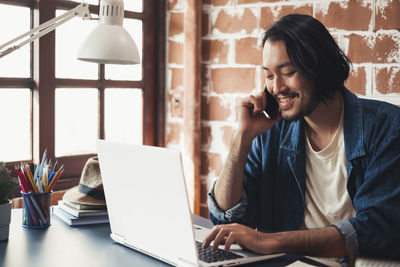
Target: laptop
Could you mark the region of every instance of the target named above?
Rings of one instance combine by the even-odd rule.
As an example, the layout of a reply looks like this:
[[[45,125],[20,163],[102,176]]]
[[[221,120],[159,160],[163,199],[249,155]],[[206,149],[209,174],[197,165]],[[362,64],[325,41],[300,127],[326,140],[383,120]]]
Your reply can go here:
[[[217,250],[217,256],[213,255],[201,260],[206,254],[213,252],[210,247],[207,251],[201,251],[201,243],[207,235],[210,229],[192,224],[192,216],[189,205],[182,165],[181,155],[179,151],[157,147],[127,144],[98,140],[96,144],[107,206],[111,230],[111,238],[118,243],[173,265],[194,266],[229,266],[242,264],[279,257],[284,254],[260,255],[241,250],[239,246],[234,245],[227,256],[223,250]]]

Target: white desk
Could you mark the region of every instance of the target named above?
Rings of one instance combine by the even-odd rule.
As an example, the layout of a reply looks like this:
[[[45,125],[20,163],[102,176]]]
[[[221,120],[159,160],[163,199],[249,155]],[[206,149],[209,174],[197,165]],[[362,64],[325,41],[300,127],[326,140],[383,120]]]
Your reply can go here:
[[[169,266],[168,264],[116,243],[109,237],[110,233],[109,224],[71,227],[52,216],[51,221],[51,226],[46,229],[27,229],[22,227],[21,213],[21,209],[13,209],[12,213],[10,229],[9,240],[0,242],[0,267],[77,267],[81,266],[90,267],[138,266],[142,267],[153,266]],[[247,265],[245,266],[284,266],[296,260],[300,256],[288,255],[287,256],[269,261]],[[194,216],[195,223],[206,227],[212,226],[211,222],[198,216]]]

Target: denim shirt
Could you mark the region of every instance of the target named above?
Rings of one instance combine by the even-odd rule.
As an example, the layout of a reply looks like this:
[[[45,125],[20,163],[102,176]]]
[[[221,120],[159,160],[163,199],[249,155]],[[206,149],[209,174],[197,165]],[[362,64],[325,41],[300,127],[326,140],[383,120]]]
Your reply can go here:
[[[347,163],[347,189],[357,216],[333,223],[344,236],[350,257],[361,256],[395,258],[400,258],[400,108],[384,102],[358,98],[344,87],[343,91],[344,107],[344,138]],[[237,222],[250,226],[264,232],[273,232],[298,230],[303,220],[305,207],[306,175],[304,119],[293,121],[281,120],[269,130],[254,139],[246,163],[244,177],[244,194],[241,201],[228,211],[221,211],[214,200],[212,187],[208,199],[210,217],[214,224]]]

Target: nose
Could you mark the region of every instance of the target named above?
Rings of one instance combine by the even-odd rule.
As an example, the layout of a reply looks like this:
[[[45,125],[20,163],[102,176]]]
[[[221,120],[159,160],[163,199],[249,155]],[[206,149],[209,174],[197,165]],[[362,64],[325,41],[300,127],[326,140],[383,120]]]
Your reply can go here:
[[[275,95],[279,95],[278,94],[286,89],[286,86],[284,80],[280,75],[276,75],[274,78],[273,83],[273,90],[272,90]]]

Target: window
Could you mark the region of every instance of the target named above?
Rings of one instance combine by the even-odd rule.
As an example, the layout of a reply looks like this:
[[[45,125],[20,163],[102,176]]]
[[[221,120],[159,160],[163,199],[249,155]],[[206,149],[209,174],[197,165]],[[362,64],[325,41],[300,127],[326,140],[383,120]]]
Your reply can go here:
[[[97,25],[98,20],[84,21],[79,18],[74,18],[34,43],[0,59],[0,112],[7,115],[3,124],[9,127],[0,131],[0,161],[7,161],[10,167],[16,162],[23,161],[33,162],[38,160],[46,148],[49,157],[65,165],[65,173],[55,189],[67,188],[78,183],[83,166],[87,159],[96,153],[95,142],[97,138],[137,144],[163,145],[164,105],[164,86],[163,69],[164,63],[165,1],[145,0],[125,0],[124,28],[129,32],[137,44],[142,64],[138,65],[107,65],[81,62],[74,58],[86,35]],[[14,34],[21,34],[38,25],[54,17],[62,14],[81,3],[77,1],[61,0],[24,0],[18,1],[0,0],[0,22],[3,26],[13,24],[12,28],[2,27],[0,31],[0,45],[12,38]],[[89,0],[91,16],[98,18],[99,5],[97,0]]]
[[[7,116],[2,116],[2,125],[4,126],[0,132],[0,159],[3,161],[31,160],[31,134],[30,136],[31,128],[31,90],[28,88],[11,88],[13,89],[2,88],[0,91],[0,114],[7,114]]]
[[[17,51],[0,59],[0,112],[2,120],[2,125],[0,133],[0,161],[14,161],[21,160],[28,161],[32,160],[32,141],[31,134],[32,126],[31,122],[32,98],[32,93],[33,85],[31,69],[31,59],[30,46],[26,45]],[[31,6],[27,3],[16,6],[12,5],[0,5],[0,25],[13,25],[13,27],[0,27],[0,44],[3,44],[11,39],[16,37],[21,33],[27,32],[31,26]],[[14,62],[20,62],[16,65]]]

